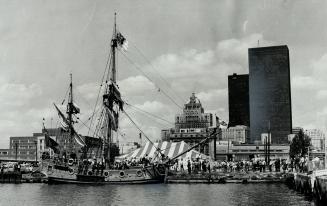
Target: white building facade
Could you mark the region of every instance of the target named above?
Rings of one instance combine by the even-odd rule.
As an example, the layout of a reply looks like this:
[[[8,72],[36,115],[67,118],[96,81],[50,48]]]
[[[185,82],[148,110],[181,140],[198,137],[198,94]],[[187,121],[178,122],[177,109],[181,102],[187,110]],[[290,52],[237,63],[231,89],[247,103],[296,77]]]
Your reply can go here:
[[[314,150],[319,151],[325,151],[325,135],[321,130],[317,129],[309,129],[304,131],[305,134],[308,135],[311,140],[311,145],[312,145]]]
[[[234,127],[224,128],[222,128],[221,131],[222,132],[221,135],[222,141],[226,141],[235,142],[240,144],[242,143],[246,143],[246,142],[249,137],[249,127],[242,125],[238,125]]]

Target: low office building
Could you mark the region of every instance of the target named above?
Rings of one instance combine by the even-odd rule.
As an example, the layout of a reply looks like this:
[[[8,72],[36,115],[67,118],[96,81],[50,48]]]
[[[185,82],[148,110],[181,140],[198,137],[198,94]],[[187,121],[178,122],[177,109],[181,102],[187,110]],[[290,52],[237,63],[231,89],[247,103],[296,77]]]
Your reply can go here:
[[[50,158],[54,156],[54,151],[50,148],[46,146],[45,137],[44,135],[39,135],[36,137],[37,141],[37,159],[39,162],[42,158],[42,157],[46,156],[50,157]],[[54,136],[50,136],[50,138],[51,138],[55,140],[56,140],[56,137]]]
[[[217,149],[216,158],[219,160],[227,160],[227,159],[236,161],[243,160],[249,160],[253,158],[265,159],[265,149],[263,144],[253,145],[255,144],[227,144],[229,143],[225,141],[221,141],[217,143]],[[271,145],[270,148],[270,158],[271,160],[276,159],[288,159],[289,157],[289,149],[290,149],[289,145]]]
[[[312,149],[318,152],[325,151],[325,135],[321,130],[317,129],[309,129],[304,131],[304,134],[308,135],[311,141]]]
[[[303,128],[301,127],[293,127],[292,130],[292,134],[296,134],[294,135],[300,134],[298,133],[302,130],[303,132]]]
[[[0,149],[0,160],[11,160],[10,149]]]
[[[10,147],[9,145],[11,159],[16,160],[27,160],[32,161],[36,159],[36,150],[37,144],[36,137],[34,136],[18,136],[16,137],[10,137]]]
[[[243,143],[247,143],[245,142],[249,141],[249,127],[247,126],[241,125],[237,125],[237,126],[226,128],[222,128],[221,131],[221,140],[224,141],[236,142],[240,144]]]

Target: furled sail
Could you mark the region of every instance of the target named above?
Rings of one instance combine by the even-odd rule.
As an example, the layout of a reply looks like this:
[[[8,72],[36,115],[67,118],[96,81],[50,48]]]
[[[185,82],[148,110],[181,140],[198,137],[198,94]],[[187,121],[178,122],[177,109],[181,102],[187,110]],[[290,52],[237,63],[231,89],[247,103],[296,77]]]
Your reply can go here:
[[[112,128],[110,129],[114,129],[112,130],[117,131],[118,127],[118,115],[117,115],[112,111],[108,108],[106,108],[109,118],[110,119],[112,123]]]
[[[58,112],[58,116],[59,114],[61,121],[62,119],[62,125],[64,130],[67,131],[69,126],[69,121],[67,119],[57,106],[54,104],[55,107]],[[85,146],[85,142],[81,136],[73,129],[75,128],[72,128],[73,132],[72,131],[75,140],[79,145],[84,146]]]
[[[85,142],[82,137],[78,134],[77,134],[75,130],[74,131],[74,138],[77,143],[81,146],[85,146],[86,145]]]
[[[67,128],[70,124],[69,122],[64,115],[56,105],[54,104],[55,107],[57,111],[59,116],[61,117],[59,118],[63,121],[62,124],[63,126],[64,124]]]
[[[54,152],[54,153],[58,154],[60,153],[59,148],[59,144],[54,140],[50,137],[48,132],[44,127],[44,131],[43,129],[45,137],[45,143],[46,147],[47,147],[51,148]]]

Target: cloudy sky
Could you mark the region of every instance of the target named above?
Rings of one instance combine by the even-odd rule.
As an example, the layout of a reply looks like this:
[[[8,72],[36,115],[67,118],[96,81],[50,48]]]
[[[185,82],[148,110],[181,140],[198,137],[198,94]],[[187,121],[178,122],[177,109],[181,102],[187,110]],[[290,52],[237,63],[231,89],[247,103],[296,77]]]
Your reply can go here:
[[[167,121],[152,118],[129,107],[125,109],[153,140],[160,138],[160,130],[172,126],[175,114],[182,111],[176,104],[181,106],[187,101],[192,92],[196,93],[206,110],[228,121],[227,75],[234,73],[248,73],[247,49],[258,45],[258,39],[260,46],[288,45],[290,53],[293,120],[293,125],[326,130],[327,102],[327,1],[309,1],[266,0],[250,1],[216,0],[186,0],[182,1],[168,0],[160,1],[132,0],[128,1],[88,0],[28,0],[24,1],[12,0],[0,0],[0,148],[7,148],[10,136],[27,136],[42,129],[42,117],[46,118],[46,127],[57,126],[57,116],[52,105],[53,102],[61,104],[65,96],[69,81],[69,73],[73,73],[75,98],[82,111],[81,118],[84,122],[92,111],[106,63],[112,31],[114,11],[118,12],[118,28],[129,41],[129,48],[125,55],[119,53],[118,62],[118,82],[125,100],[137,107],[160,117]],[[121,131],[126,134],[126,141],[137,136],[137,132],[124,116],[121,122]],[[79,126],[81,133],[88,131]],[[175,103],[165,96],[166,93]]]

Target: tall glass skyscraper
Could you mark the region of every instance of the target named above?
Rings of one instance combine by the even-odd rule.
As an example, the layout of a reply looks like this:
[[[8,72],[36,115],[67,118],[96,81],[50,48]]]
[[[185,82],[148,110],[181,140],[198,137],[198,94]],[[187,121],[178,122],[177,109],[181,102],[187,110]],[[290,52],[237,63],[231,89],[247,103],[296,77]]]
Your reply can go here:
[[[292,121],[291,98],[290,73],[289,54],[288,47],[285,45],[283,46],[262,47],[256,48],[251,48],[248,50],[249,66],[249,89],[250,111],[250,139],[253,144],[257,140],[261,140],[261,134],[271,132],[271,140],[273,144],[279,144],[288,143],[287,135],[292,133]]]
[[[250,125],[249,108],[249,76],[250,75],[246,74],[239,75],[235,73],[233,75],[229,75],[228,78],[228,94],[229,116],[229,127],[233,127],[239,125],[244,125],[249,127]]]

